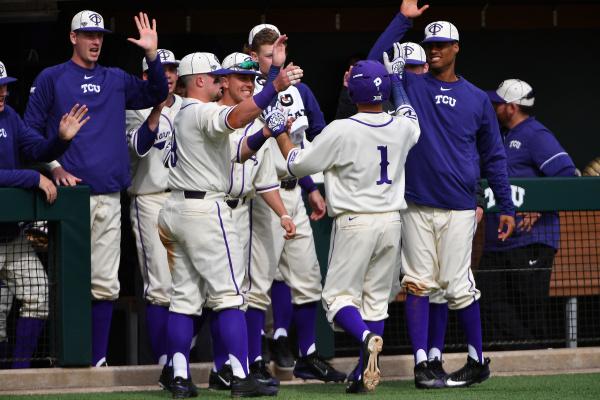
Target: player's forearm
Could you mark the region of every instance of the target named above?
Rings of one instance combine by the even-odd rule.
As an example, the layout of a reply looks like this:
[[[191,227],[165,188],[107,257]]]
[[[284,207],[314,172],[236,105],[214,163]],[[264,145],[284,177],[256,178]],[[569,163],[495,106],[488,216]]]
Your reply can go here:
[[[398,13],[379,37],[369,52],[367,59],[381,61],[382,53],[393,47],[393,43],[400,41],[406,32],[411,26],[411,22],[407,17],[400,13]]]
[[[290,152],[295,146],[293,144],[288,134],[286,133],[282,133],[282,134],[278,136],[276,140],[279,148],[285,160],[286,159],[287,159]]]
[[[403,116],[410,119],[414,121],[419,121],[416,113],[410,102],[409,98],[405,91],[401,77],[399,75],[391,74],[392,90],[392,99],[395,109],[395,114],[398,116]]]
[[[236,162],[241,163],[245,162],[247,160],[259,150],[270,136],[270,135],[267,129],[263,127],[252,135],[249,135],[243,138],[239,143],[237,151]]]
[[[279,190],[273,190],[268,192],[262,193],[260,194],[263,199],[272,210],[280,217],[288,214],[280,195]]]
[[[145,156],[150,150],[156,139],[156,136],[158,132],[158,125],[153,129],[151,129],[149,120],[146,120],[134,134],[132,138],[133,146],[137,155],[141,157]]]

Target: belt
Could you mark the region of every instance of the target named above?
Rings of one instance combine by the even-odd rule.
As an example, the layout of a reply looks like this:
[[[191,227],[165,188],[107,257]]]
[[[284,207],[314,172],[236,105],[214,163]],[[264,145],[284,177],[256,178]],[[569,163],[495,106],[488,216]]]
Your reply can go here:
[[[238,205],[242,204],[242,205],[246,203],[246,198],[245,196],[242,198],[233,198],[226,200],[226,202],[231,209],[235,209]]]
[[[202,191],[184,191],[184,197],[187,199],[204,199],[206,195],[206,192]]]
[[[285,190],[294,190],[298,183],[298,179],[294,178],[290,178],[292,179],[285,179],[280,182],[280,188],[284,189]]]

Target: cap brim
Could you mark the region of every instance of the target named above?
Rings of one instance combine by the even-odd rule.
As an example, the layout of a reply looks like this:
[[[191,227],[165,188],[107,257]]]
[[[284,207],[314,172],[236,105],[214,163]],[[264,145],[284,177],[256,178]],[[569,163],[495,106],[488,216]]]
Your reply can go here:
[[[98,32],[107,33],[111,33],[113,32],[109,30],[104,28],[96,27],[83,27],[85,28],[80,28],[73,31],[76,32]]]
[[[407,59],[405,63],[405,64],[410,65],[423,65],[427,62],[418,60],[413,60]]]
[[[248,75],[258,76],[262,74],[261,73],[257,71],[251,70],[247,70],[239,69],[241,70],[233,69],[229,69],[228,68],[229,74]]]
[[[504,99],[499,96],[495,90],[487,90],[486,93],[492,103],[507,103]]]
[[[6,76],[8,77],[0,78],[0,85],[5,85],[17,81],[17,79],[12,77]]]
[[[219,76],[231,74],[233,73],[237,73],[238,72],[229,69],[221,68],[222,69],[213,70],[215,71],[204,72],[205,74],[214,75],[219,75]]]
[[[458,42],[458,40],[456,39],[444,37],[434,36],[433,36],[423,40],[421,43],[438,42]]]

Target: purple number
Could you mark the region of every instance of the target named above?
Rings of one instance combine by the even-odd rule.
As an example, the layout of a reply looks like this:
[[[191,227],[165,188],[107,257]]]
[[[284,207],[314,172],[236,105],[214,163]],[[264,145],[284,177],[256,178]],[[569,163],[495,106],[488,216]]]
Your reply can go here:
[[[387,146],[377,146],[377,148],[380,152],[381,157],[380,168],[380,179],[375,183],[378,185],[387,184],[391,184],[392,182],[388,177],[387,166],[388,168],[389,162],[387,161],[388,157],[387,150]]]

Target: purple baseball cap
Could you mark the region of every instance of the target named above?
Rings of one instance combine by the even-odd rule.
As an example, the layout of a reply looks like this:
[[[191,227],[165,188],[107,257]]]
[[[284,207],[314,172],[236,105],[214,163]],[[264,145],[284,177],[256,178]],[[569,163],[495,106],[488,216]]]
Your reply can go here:
[[[391,91],[391,81],[388,73],[384,66],[380,62],[372,60],[362,60],[353,65],[348,82],[348,89],[349,95],[353,102],[357,104],[378,104],[389,99]]]

